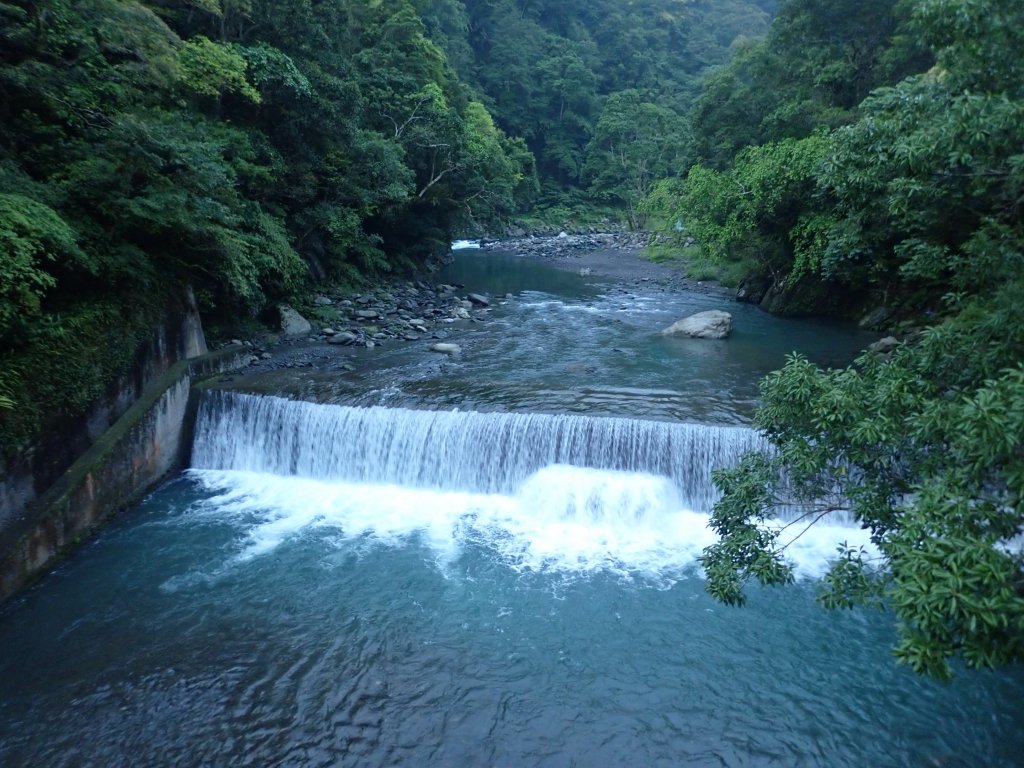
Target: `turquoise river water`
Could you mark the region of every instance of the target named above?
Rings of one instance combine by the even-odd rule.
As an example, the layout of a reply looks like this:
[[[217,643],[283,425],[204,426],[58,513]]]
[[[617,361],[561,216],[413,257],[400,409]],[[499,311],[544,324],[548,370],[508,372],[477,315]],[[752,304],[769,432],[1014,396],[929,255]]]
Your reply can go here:
[[[869,338],[854,331],[768,317],[730,304],[738,328],[726,343],[663,340],[655,331],[685,312],[724,304],[709,294],[673,295],[640,286],[630,291],[493,252],[463,254],[448,279],[512,298],[483,323],[458,331],[464,354],[447,362],[408,347],[379,350],[376,367],[333,383],[314,371],[301,385],[321,402],[209,390],[200,405],[191,469],[168,482],[33,588],[0,609],[0,766],[595,766],[1018,766],[1024,753],[1024,673],[959,671],[950,685],[919,678],[892,662],[893,617],[876,610],[828,612],[816,605],[814,581],[839,541],[867,543],[864,533],[840,519],[814,528],[789,549],[801,579],[790,589],[753,589],[745,609],[726,608],[707,597],[695,558],[711,540],[706,513],[717,496],[709,472],[763,443],[747,426],[758,379],[794,348],[823,363],[843,363]]]

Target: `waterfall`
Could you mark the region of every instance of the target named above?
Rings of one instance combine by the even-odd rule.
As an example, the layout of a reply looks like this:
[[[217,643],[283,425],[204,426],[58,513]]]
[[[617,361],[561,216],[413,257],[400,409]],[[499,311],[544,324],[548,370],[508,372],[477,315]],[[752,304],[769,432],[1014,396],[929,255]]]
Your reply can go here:
[[[669,479],[685,508],[708,511],[719,495],[711,480],[712,469],[734,465],[745,451],[766,445],[757,433],[747,428],[566,415],[430,411],[395,408],[338,406],[213,390],[204,395],[197,422],[192,463],[195,468],[241,470],[337,482],[391,484],[407,487],[495,494],[514,494],[538,471],[555,465],[645,474]]]

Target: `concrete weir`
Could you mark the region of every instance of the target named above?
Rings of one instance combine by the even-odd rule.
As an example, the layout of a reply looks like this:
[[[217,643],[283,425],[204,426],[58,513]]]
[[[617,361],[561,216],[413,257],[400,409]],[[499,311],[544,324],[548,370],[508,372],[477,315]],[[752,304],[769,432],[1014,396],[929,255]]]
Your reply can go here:
[[[39,470],[5,476],[0,519],[0,601],[5,600],[51,567],[109,518],[150,491],[162,478],[182,467],[187,457],[192,419],[195,409],[191,386],[200,380],[239,367],[248,356],[239,347],[208,354],[197,315],[187,317],[179,327],[185,328],[184,343],[175,344],[177,361],[168,358],[166,345],[160,344],[163,371],[154,376],[152,355],[145,353],[139,367],[149,367],[144,389],[120,415],[44,489],[36,490],[47,477]],[[116,398],[124,402],[128,385],[120,387]],[[83,436],[68,434],[69,442]],[[165,328],[156,335],[165,335]]]

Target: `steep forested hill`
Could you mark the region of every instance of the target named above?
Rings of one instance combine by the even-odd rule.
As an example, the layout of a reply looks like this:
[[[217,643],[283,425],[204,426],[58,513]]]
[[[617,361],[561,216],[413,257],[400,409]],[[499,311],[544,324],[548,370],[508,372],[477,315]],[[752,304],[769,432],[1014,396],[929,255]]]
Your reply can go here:
[[[724,61],[737,36],[762,34],[767,27],[767,0],[598,2],[519,0],[334,0],[312,3],[301,0],[10,0],[0,3],[0,389],[2,447],[10,453],[55,415],[79,411],[130,361],[156,310],[187,284],[193,288],[208,319],[247,317],[313,279],[351,281],[403,268],[445,248],[454,231],[496,226],[537,206],[590,204],[599,199],[634,212],[655,177],[675,173],[685,149],[684,113],[706,66]]]
[[[630,119],[644,119],[640,105],[655,105],[671,119],[676,136],[673,160],[682,161],[685,150],[683,119],[699,89],[701,76],[708,67],[726,62],[731,46],[740,38],[757,38],[766,32],[774,0],[638,0],[633,2],[562,0],[469,0],[465,3],[466,53],[454,58],[464,79],[478,89],[504,130],[525,139],[536,157],[545,192],[542,204],[558,203],[560,194],[595,182],[599,193],[609,192],[598,171],[586,166],[601,149],[600,122],[611,96],[623,92],[633,93]],[[422,3],[440,12],[439,3]],[[434,17],[426,13],[429,28]]]

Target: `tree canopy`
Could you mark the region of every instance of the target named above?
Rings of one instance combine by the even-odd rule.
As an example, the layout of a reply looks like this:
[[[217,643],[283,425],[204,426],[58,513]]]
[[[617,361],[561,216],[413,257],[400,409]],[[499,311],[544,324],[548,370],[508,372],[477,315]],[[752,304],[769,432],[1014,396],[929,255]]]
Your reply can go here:
[[[522,0],[396,0],[303,2],[299,0],[8,0],[0,4],[0,237],[7,256],[0,264],[0,393],[19,404],[0,416],[8,453],[55,414],[69,413],[81,372],[69,363],[66,376],[50,352],[70,346],[78,318],[99,334],[96,306],[110,301],[113,334],[147,306],[130,299],[192,286],[208,319],[248,317],[313,280],[354,281],[410,267],[447,248],[455,232],[501,229],[511,218],[536,206],[603,201],[635,210],[654,174],[668,174],[679,143],[651,134],[646,141],[660,157],[649,162],[642,152],[611,162],[623,136],[614,123],[626,100],[655,116],[666,137],[684,136],[683,116],[705,67],[724,61],[735,37],[764,33],[772,0],[598,2]],[[48,399],[34,396],[26,378],[43,366],[63,382]],[[83,390],[96,394],[113,369],[103,369]]]
[[[768,437],[773,450],[747,457],[739,467],[716,475],[724,494],[711,521],[722,539],[703,553],[711,593],[730,604],[744,601],[743,585],[751,578],[772,585],[791,580],[783,536],[770,522],[781,507],[798,510],[804,527],[842,510],[870,532],[874,551],[843,549],[824,581],[823,602],[834,607],[881,601],[893,610],[900,625],[896,657],[921,672],[947,677],[955,658],[975,668],[1024,660],[1024,366],[1024,216],[1024,73],[1012,52],[1024,41],[1024,8],[1010,0],[921,0],[893,8],[931,50],[927,69],[879,87],[850,109],[840,126],[819,120],[810,136],[771,137],[734,152],[734,138],[716,145],[728,161],[722,169],[694,166],[675,201],[690,216],[692,230],[716,259],[744,258],[785,286],[808,281],[841,287],[903,326],[902,338],[891,351],[869,351],[844,370],[821,370],[798,355],[764,381],[756,423]],[[782,13],[767,41],[787,39],[801,26]]]
[[[0,391],[18,407],[2,416],[7,453],[56,414],[73,412],[74,385],[95,396],[114,369],[84,377],[71,362],[75,334],[99,329],[95,308],[108,302],[121,308],[110,315],[111,334],[121,333],[125,313],[139,315],[184,285],[192,286],[208,318],[245,316],[298,289],[312,277],[349,281],[396,268],[446,248],[453,232],[471,222],[489,223],[510,215],[533,174],[533,160],[520,140],[509,138],[456,74],[412,3],[401,0],[363,4],[212,0],[201,2],[107,0],[0,3],[0,238],[6,255],[0,262]],[[28,385],[28,377],[42,366],[62,382],[48,395]],[[54,367],[50,352],[67,347],[67,353]],[[133,302],[142,293],[157,301]]]

